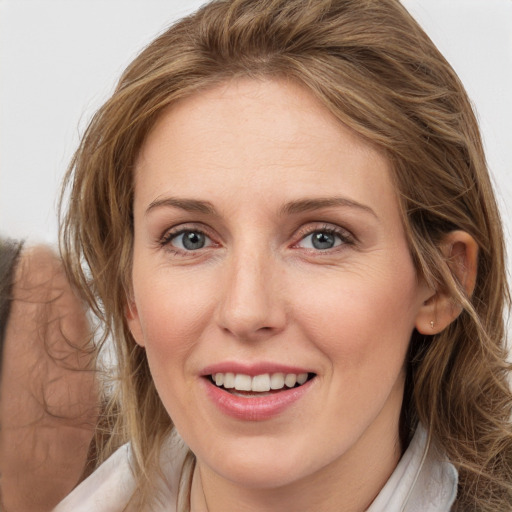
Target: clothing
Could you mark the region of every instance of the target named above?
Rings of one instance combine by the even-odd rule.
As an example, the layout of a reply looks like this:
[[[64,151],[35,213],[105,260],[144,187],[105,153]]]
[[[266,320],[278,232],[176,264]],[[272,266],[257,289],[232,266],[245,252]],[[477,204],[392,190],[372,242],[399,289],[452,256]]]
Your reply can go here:
[[[451,463],[444,461],[442,456],[433,446],[425,453],[427,438],[426,430],[420,424],[409,446],[389,479],[379,494],[366,512],[449,512],[456,498],[458,479],[457,471]]]
[[[449,512],[456,496],[458,477],[455,467],[447,461],[443,461],[436,449],[432,447],[425,453],[427,433],[420,424],[411,442],[388,481],[366,512]],[[130,445],[125,445],[117,451],[88,478],[73,491],[53,512],[120,512],[127,504],[135,486],[135,480],[130,468]],[[162,451],[161,463],[165,481],[161,481],[158,488],[161,495],[161,503],[155,505],[149,512],[176,512],[175,504],[180,472],[187,448],[176,433],[169,438]]]

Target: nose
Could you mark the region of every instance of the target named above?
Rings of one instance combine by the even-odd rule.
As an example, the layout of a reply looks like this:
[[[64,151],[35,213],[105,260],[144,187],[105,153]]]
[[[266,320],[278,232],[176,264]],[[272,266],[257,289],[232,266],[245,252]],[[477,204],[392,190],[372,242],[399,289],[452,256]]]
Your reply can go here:
[[[259,252],[251,251],[240,251],[239,255],[233,254],[226,269],[227,276],[222,287],[220,300],[218,304],[218,323],[220,328],[240,340],[251,341],[272,337],[284,329],[287,321],[286,307],[284,297],[283,270],[279,268],[276,257],[264,251]]]

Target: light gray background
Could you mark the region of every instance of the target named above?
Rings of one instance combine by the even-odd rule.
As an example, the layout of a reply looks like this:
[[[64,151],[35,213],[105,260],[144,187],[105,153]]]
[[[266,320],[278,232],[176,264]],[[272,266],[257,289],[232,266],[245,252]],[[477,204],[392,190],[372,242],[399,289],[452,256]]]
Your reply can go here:
[[[56,203],[60,181],[79,137],[92,113],[107,98],[121,72],[139,50],[174,19],[191,11],[204,2],[198,0],[0,0],[0,234],[36,242],[57,243]],[[509,204],[512,197],[512,64],[512,0],[404,0],[405,5],[420,22],[454,67],[465,84],[474,103],[480,120],[490,166],[506,223],[507,235],[511,241],[512,208]]]

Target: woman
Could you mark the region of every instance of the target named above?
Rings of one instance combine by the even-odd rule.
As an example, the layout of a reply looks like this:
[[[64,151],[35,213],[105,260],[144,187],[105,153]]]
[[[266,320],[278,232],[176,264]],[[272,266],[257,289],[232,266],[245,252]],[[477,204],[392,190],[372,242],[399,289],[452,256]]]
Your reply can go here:
[[[505,277],[503,237],[476,122],[468,99],[456,75],[418,25],[397,1],[234,0],[213,2],[169,29],[143,51],[125,72],[114,95],[94,117],[75,156],[67,180],[72,199],[63,224],[63,252],[68,268],[116,344],[118,381],[112,404],[114,429],[103,458],[123,446],[55,510],[266,510],[425,511],[512,510],[510,397],[503,314],[508,295]]]
[[[1,395],[0,408],[0,493],[1,510],[5,512],[42,512],[52,510],[79,482],[85,471],[88,451],[97,417],[97,391],[94,372],[91,371],[90,329],[83,306],[70,287],[60,260],[50,248],[44,246],[26,247],[21,243],[0,239],[0,301],[1,321],[0,354],[2,358],[0,386]]]

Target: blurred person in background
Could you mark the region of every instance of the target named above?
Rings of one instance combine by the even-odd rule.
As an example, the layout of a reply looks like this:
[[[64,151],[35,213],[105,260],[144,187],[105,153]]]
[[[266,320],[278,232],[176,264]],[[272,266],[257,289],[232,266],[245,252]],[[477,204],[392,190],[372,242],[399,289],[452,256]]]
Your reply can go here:
[[[91,366],[91,331],[84,306],[71,289],[60,260],[50,248],[43,246],[25,248],[21,242],[0,239],[0,352],[1,356],[0,419],[0,491],[2,512],[43,512],[52,510],[57,503],[76,486],[87,473],[87,457],[97,415],[97,390],[95,374]]]

